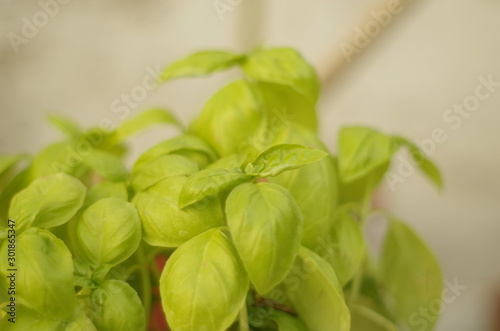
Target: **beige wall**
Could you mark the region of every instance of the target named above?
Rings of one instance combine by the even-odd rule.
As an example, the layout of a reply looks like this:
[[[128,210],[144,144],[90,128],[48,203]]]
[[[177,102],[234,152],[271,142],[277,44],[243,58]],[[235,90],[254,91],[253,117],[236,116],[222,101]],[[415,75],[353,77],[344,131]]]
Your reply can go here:
[[[419,230],[436,252],[444,268],[446,279],[468,286],[454,301],[446,305],[439,329],[459,331],[488,330],[489,299],[495,286],[500,286],[500,265],[498,255],[500,248],[500,175],[499,124],[500,88],[484,101],[455,130],[442,116],[449,108],[475,93],[479,75],[500,81],[500,1],[426,0],[414,1],[397,14],[382,35],[373,39],[361,56],[347,64],[339,46],[344,42],[352,43],[355,29],[370,21],[370,10],[385,7],[381,0],[329,1],[244,0],[220,20],[212,1],[132,1],[69,1],[30,39],[15,52],[7,37],[10,32],[21,34],[24,16],[30,20],[42,9],[37,1],[5,0],[0,3],[0,152],[35,151],[58,137],[43,120],[46,111],[61,112],[77,119],[85,125],[93,125],[105,116],[119,124],[118,115],[111,110],[112,101],[142,83],[150,68],[163,67],[174,59],[203,48],[221,48],[245,50],[259,44],[292,46],[298,48],[316,67],[322,76],[334,71],[324,88],[320,106],[322,135],[329,146],[335,151],[335,135],[341,125],[356,123],[367,124],[421,141],[432,136],[432,131],[441,127],[447,138],[437,144],[432,156],[444,173],[446,188],[440,195],[418,174],[410,175],[392,191],[387,185],[382,192],[384,203]],[[231,71],[209,79],[178,81],[161,87],[130,111],[132,116],[150,105],[166,105],[186,121],[193,117],[211,93],[236,73]],[[136,140],[136,152],[153,138],[160,139],[163,133],[156,131]],[[395,162],[395,172],[401,163]],[[341,70],[332,70],[340,64]]]

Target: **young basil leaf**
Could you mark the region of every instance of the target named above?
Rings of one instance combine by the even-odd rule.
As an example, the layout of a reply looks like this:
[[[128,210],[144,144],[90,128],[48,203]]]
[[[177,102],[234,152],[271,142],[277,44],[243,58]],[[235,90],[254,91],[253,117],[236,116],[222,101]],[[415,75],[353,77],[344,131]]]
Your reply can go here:
[[[245,301],[249,284],[247,275],[234,246],[227,236],[219,227],[208,231],[190,240],[178,248],[169,259],[162,274],[160,281],[160,289],[163,308],[170,326],[174,330],[192,331],[205,330],[226,330],[234,321]]]
[[[326,152],[299,145],[285,144],[279,144],[271,147],[260,154],[252,163],[253,169],[250,170],[254,172],[250,174],[254,175],[258,175],[262,177],[274,177],[285,171],[296,169],[305,165],[316,162],[329,155]]]
[[[66,223],[78,210],[82,206],[85,196],[86,189],[80,181],[66,174],[58,174],[39,178],[30,184],[27,188],[16,194],[12,200],[9,212],[9,219],[16,221],[17,227],[17,231],[20,232],[32,226],[47,228],[57,226]]]
[[[350,307],[352,324],[351,327],[351,331],[364,331],[368,330],[373,331],[398,331],[398,328],[388,319],[374,310],[368,307],[361,305],[356,304]]]
[[[262,103],[257,93],[253,84],[244,80],[238,80],[224,87],[215,94],[206,104],[197,120],[193,122],[190,131],[204,139],[217,153],[220,157],[235,153],[246,154],[253,153],[260,148],[260,144],[263,143],[265,126],[265,115],[262,109]]]
[[[73,264],[70,252],[61,240],[48,231],[35,228],[31,228],[18,235],[16,249],[16,267],[17,271],[16,284],[16,296],[17,302],[49,318],[64,321],[72,321],[77,303],[74,290],[73,275]],[[7,279],[9,266],[7,259],[8,241],[4,241],[1,248],[0,273],[2,278]]]
[[[83,130],[77,123],[70,119],[64,116],[53,114],[49,114],[47,118],[48,118],[49,122],[70,138],[77,140],[83,138]]]
[[[88,315],[99,331],[113,331],[118,330],[129,331],[145,330],[146,325],[145,313],[140,299],[136,291],[128,284],[122,281],[116,280],[108,280],[92,291],[90,298],[92,310]]]
[[[401,325],[407,327],[411,330],[432,330],[437,320],[438,315],[430,315],[423,324],[418,322],[419,312],[422,307],[437,307],[441,303],[442,283],[442,274],[436,258],[415,232],[402,222],[395,220],[391,220],[389,226],[378,267],[379,280],[383,283],[392,301],[387,302]]]
[[[88,190],[82,209],[85,209],[89,206],[100,200],[105,198],[112,197],[118,198],[125,201],[128,201],[128,192],[125,183],[121,182],[113,182],[103,181]]]
[[[194,77],[207,75],[211,73],[229,68],[237,64],[242,59],[241,55],[234,54],[224,51],[201,51],[203,52],[198,52],[186,58],[176,62],[171,65],[161,74],[160,78],[162,82],[173,79],[183,77]]]
[[[251,184],[247,183],[239,186],[230,193],[226,203],[226,210],[227,220],[234,243],[252,282],[259,294],[266,294],[282,281],[292,266],[300,247],[302,231],[302,216],[291,194],[279,185],[270,183]]]
[[[291,315],[278,310],[275,310],[272,315],[271,319],[275,322],[278,328],[278,331],[308,331],[306,324],[298,318]]]
[[[333,270],[329,264],[325,260],[303,246],[298,255],[291,273],[285,279],[283,283],[286,295],[293,305],[298,314],[300,319],[304,321],[310,331],[350,331],[350,313],[345,303],[341,286],[337,279]]]
[[[141,240],[141,223],[136,209],[134,205],[118,198],[110,197],[98,201],[86,209],[82,216],[78,221],[76,228],[76,235],[77,241],[83,255],[90,264],[95,267],[105,264],[117,265],[125,260],[135,252]]]
[[[397,149],[397,147],[392,138],[370,128],[362,127],[346,127],[341,129],[338,141],[338,149],[339,171],[342,181],[346,183],[351,182],[366,175],[378,167],[389,161]]]
[[[178,206],[179,196],[181,191],[187,180],[185,176],[172,176],[163,180],[146,190],[138,193],[135,197],[133,201],[136,205],[142,221],[143,239],[149,244],[153,246],[172,247],[177,247],[186,241],[206,231],[211,228],[223,225],[223,216],[219,200],[215,198],[209,198],[200,203],[188,207],[181,210]]]
[[[123,181],[127,180],[128,176],[128,172],[119,157],[115,155],[103,150],[93,149],[82,161],[94,170],[101,176],[106,179],[113,181]]]
[[[210,168],[195,173],[189,177],[183,187],[179,197],[179,207],[183,208],[199,201],[207,197],[210,197],[216,195],[222,191],[236,186],[245,182],[251,181],[255,176],[246,174],[239,168],[228,169]]]
[[[198,165],[193,161],[185,157],[173,154],[166,154],[143,166],[139,170],[132,173],[131,184],[135,191],[138,192],[144,190],[162,180],[170,176],[185,175],[191,175],[199,170]]]
[[[408,148],[410,153],[412,157],[418,165],[420,169],[423,173],[438,189],[442,189],[443,185],[443,181],[440,173],[438,169],[434,163],[428,159],[420,148],[410,141],[402,137],[393,137],[396,143]]]
[[[109,139],[108,144],[115,145],[122,143],[129,137],[153,125],[160,124],[171,124],[181,128],[180,123],[172,113],[168,110],[155,108],[155,109],[146,110],[135,117],[126,121],[117,128],[108,138]]]
[[[254,85],[262,97],[268,120],[269,126],[268,130],[275,133],[293,123],[303,126],[308,129],[316,132],[318,127],[318,122],[314,103],[291,87],[285,85],[270,83],[258,82]]]
[[[320,255],[329,262],[336,274],[342,286],[346,285],[348,281],[352,278],[359,267],[362,261],[365,251],[365,246],[361,224],[352,213],[359,212],[356,207],[354,210],[349,206],[341,206],[337,211],[331,231],[325,246]]]
[[[290,192],[296,201],[303,216],[304,222],[304,227],[302,245],[316,251],[329,232],[333,219],[338,193],[338,182],[334,165],[330,157],[326,157],[317,162],[294,170],[285,172],[276,177],[270,178],[269,180],[282,186]],[[285,143],[288,144],[299,144],[312,147],[317,149],[326,150],[324,146],[314,133],[296,125],[291,125],[284,130],[278,133],[272,143],[273,145]]]
[[[303,58],[299,53],[292,49],[288,48],[278,48],[268,49],[258,48],[250,53],[242,64],[242,68],[248,76],[255,80],[265,82],[275,83],[289,86],[309,99],[314,105],[318,99],[320,90],[320,83],[315,71]]]
[[[177,154],[185,152],[194,152],[203,155],[205,162],[215,160],[217,157],[211,148],[200,138],[190,134],[184,134],[164,141],[153,147],[141,155],[137,160],[133,168],[134,171],[138,171],[144,165],[151,162],[164,155],[173,153]]]

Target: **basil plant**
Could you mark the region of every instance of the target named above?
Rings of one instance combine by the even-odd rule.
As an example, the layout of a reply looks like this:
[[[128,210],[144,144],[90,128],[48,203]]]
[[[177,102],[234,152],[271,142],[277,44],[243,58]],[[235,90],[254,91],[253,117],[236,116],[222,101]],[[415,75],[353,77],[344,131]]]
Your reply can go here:
[[[386,178],[394,153],[404,148],[425,176],[440,189],[442,181],[436,166],[410,141],[363,126],[342,127],[336,140],[337,152],[331,155],[319,137],[316,107],[321,85],[313,68],[294,50],[286,48],[260,48],[244,55],[215,50],[196,53],[167,67],[159,79],[164,82],[185,77],[198,77],[235,67],[241,71],[241,78],[223,87],[207,101],[199,116],[186,128],[167,109],[153,108],[118,123],[100,122],[98,126],[85,130],[68,118],[51,115],[49,120],[65,137],[34,155],[0,155],[0,330],[79,330],[122,331],[159,330],[192,331],[258,330],[300,331],[433,330],[439,314],[422,314],[422,309],[440,310],[442,286],[441,270],[432,252],[410,227],[386,210],[371,204],[378,185]],[[149,147],[130,168],[124,165],[128,139],[155,124],[175,127],[177,135]],[[364,230],[375,214],[384,218],[387,225],[380,250],[368,245]]]

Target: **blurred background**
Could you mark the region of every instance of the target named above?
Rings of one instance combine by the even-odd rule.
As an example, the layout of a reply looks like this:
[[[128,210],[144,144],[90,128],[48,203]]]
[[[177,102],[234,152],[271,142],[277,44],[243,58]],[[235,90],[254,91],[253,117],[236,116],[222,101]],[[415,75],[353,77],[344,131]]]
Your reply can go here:
[[[242,0],[166,1],[144,0],[73,1],[69,0],[0,0],[0,153],[36,152],[59,136],[45,120],[47,112],[64,114],[87,126],[97,125],[102,118],[110,118],[116,125],[122,121],[112,105],[133,96],[127,106],[132,116],[151,106],[164,106],[172,110],[186,123],[196,115],[210,95],[230,79],[239,75],[236,69],[205,79],[177,80],[140,95],[137,88],[174,60],[201,49],[225,49],[238,52],[248,51],[258,45],[295,47],[317,69],[324,86],[319,105],[321,134],[330,149],[335,153],[338,128],[347,124],[362,124],[376,127],[386,132],[404,135],[427,148],[430,156],[441,168],[445,181],[445,190],[439,194],[420,174],[404,170],[402,155],[393,162],[392,172],[404,179],[393,185],[385,184],[380,194],[381,203],[409,222],[426,240],[436,253],[444,269],[445,279],[456,285],[454,299],[445,301],[438,331],[494,330],[495,299],[500,292],[500,129],[500,2],[492,0],[417,0],[342,0],[330,1]],[[134,140],[131,160],[147,147],[164,138],[165,131],[154,130]]]

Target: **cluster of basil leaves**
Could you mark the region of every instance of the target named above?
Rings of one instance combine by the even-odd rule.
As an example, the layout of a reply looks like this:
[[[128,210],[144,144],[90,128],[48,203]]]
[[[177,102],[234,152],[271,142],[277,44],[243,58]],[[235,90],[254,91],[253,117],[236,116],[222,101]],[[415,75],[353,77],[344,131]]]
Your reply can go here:
[[[370,201],[398,149],[407,148],[426,176],[438,186],[442,186],[439,171],[415,145],[401,137],[386,135],[367,127],[346,127],[339,132],[337,157],[330,155],[317,135],[316,104],[321,86],[314,71],[295,50],[286,48],[258,49],[244,55],[220,51],[199,52],[171,65],[161,74],[164,81],[182,77],[202,76],[233,67],[240,67],[245,77],[222,88],[207,102],[198,118],[185,130],[167,110],[155,109],[149,110],[109,131],[96,128],[85,131],[67,118],[51,116],[50,121],[67,134],[65,139],[46,148],[32,159],[24,155],[0,156],[0,219],[5,227],[0,229],[0,306],[9,303],[7,277],[8,261],[7,218],[15,222],[17,237],[17,322],[15,326],[4,317],[0,322],[1,330],[144,330],[151,307],[151,286],[159,282],[163,309],[172,330],[287,330],[337,331],[352,330],[432,330],[437,318],[416,325],[411,317],[421,308],[440,301],[442,287],[441,272],[433,254],[408,226],[391,216],[380,257],[376,259],[368,252],[362,230],[372,212]],[[175,124],[182,133],[153,147],[139,157],[130,172],[123,164],[126,138],[154,124]],[[167,251],[171,255],[161,275],[152,268],[154,254]]]

